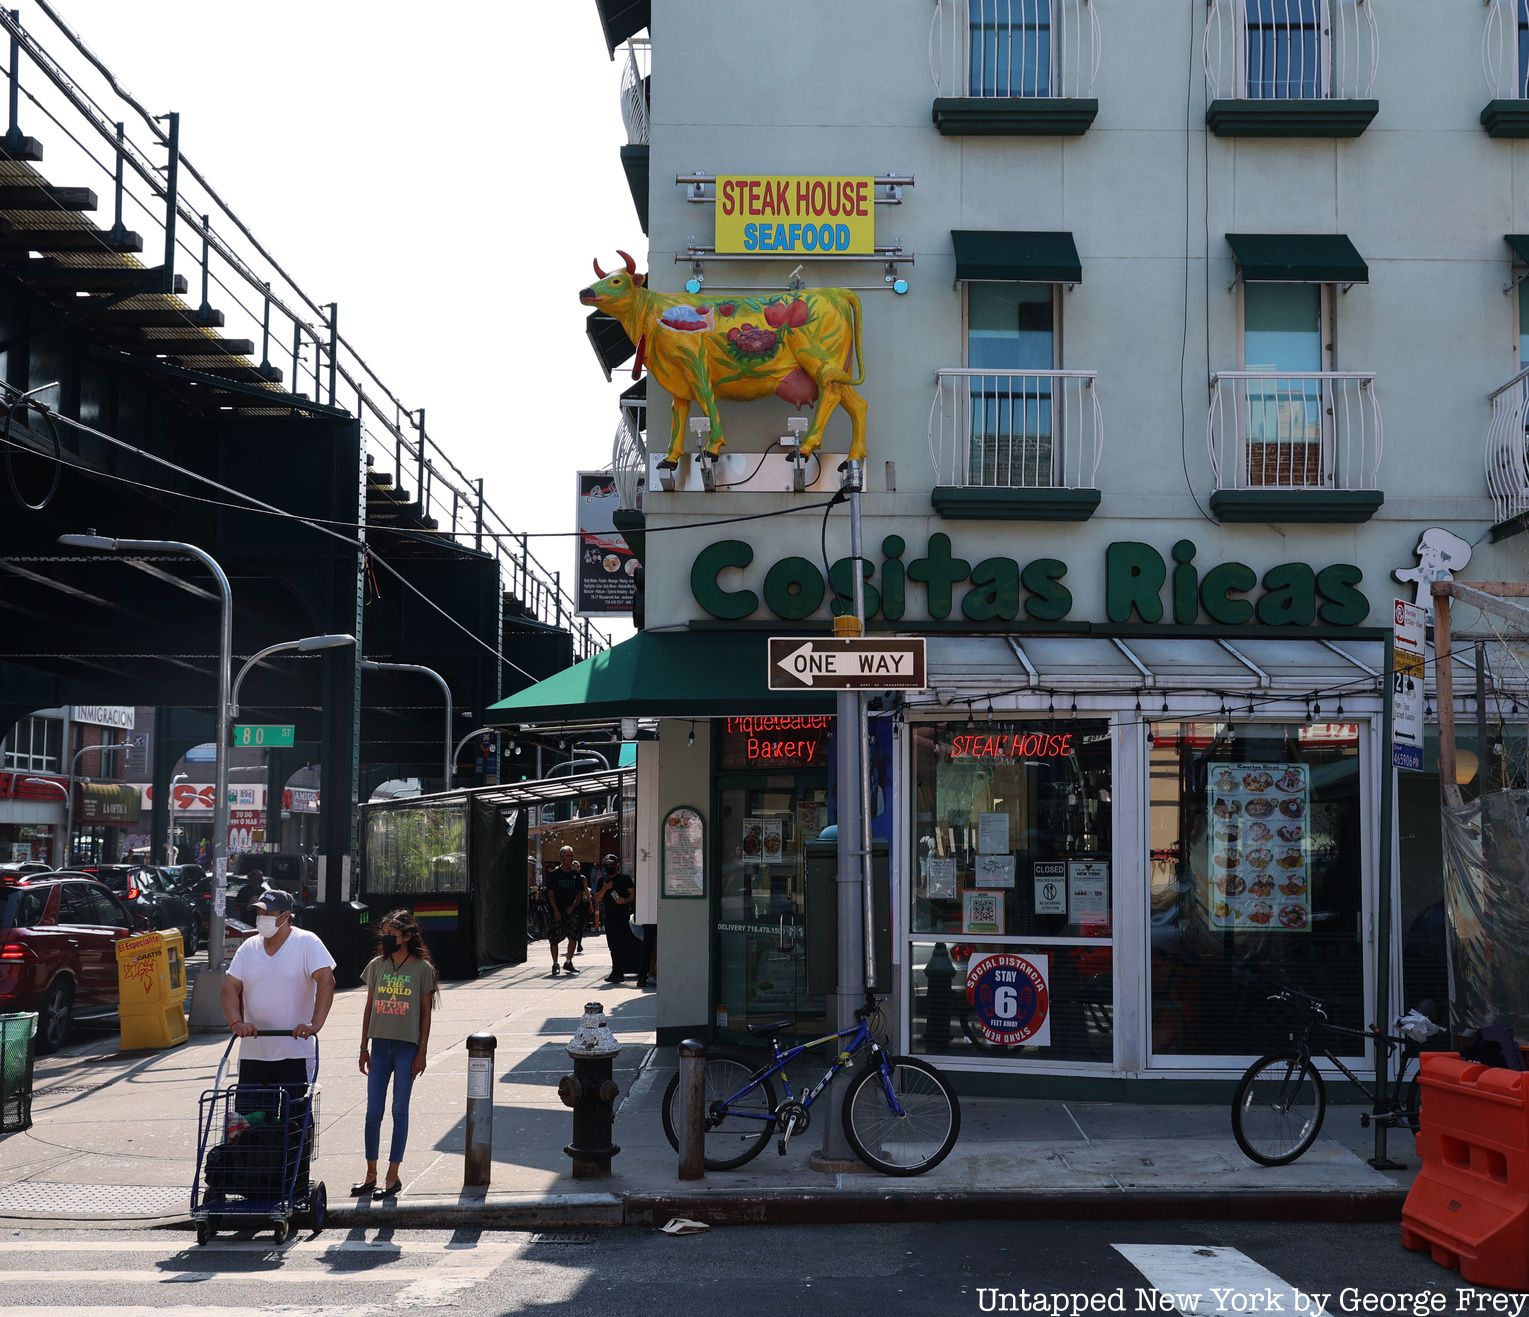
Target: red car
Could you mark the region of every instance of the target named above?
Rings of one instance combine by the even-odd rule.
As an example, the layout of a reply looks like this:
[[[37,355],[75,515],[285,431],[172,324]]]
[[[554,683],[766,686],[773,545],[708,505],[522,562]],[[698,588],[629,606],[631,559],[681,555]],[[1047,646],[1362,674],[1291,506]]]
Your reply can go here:
[[[115,943],[148,926],[142,916],[132,916],[104,885],[82,878],[28,875],[0,882],[0,1012],[37,1011],[39,1017],[35,1048],[38,1053],[54,1052],[64,1043],[73,1019],[114,1015],[119,1001]]]

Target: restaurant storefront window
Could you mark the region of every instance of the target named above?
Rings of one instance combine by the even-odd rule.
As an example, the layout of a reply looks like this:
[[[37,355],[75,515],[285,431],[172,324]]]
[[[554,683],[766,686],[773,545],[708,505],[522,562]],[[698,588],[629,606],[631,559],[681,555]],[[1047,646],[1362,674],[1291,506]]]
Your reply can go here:
[[[1258,1056],[1287,1041],[1290,1013],[1266,999],[1284,988],[1299,990],[1327,1002],[1334,1024],[1364,1027],[1363,820],[1358,724],[1180,722],[1154,724],[1149,756],[1148,912],[1151,955],[1151,1048],[1155,1057]]]
[[[914,871],[911,876],[911,1037],[914,1052],[954,1058],[1109,1063],[1113,1061],[1114,906],[1111,867],[1113,824],[1110,723],[1104,719],[919,724],[912,727]],[[1030,1035],[993,1014],[994,991],[981,978],[1005,957],[1019,957],[1032,984],[1016,1009],[1044,1019],[1044,1029]],[[996,1001],[1015,1003],[1000,975]]]

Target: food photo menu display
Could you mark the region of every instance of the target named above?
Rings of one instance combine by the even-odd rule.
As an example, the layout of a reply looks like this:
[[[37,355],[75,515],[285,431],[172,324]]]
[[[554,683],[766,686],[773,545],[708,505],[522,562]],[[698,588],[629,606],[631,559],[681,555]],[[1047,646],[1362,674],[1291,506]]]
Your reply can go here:
[[[1309,769],[1304,764],[1211,764],[1209,771],[1209,891],[1207,903],[1211,929],[1260,930],[1274,932],[1307,932],[1310,928]]]

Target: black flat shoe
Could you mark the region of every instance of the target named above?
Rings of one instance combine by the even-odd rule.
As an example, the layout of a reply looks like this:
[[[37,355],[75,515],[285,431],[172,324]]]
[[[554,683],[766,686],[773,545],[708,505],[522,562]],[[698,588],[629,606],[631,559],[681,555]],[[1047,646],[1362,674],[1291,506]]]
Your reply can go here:
[[[373,1194],[373,1199],[383,1199],[391,1197],[395,1197],[401,1192],[401,1181],[396,1181],[391,1184],[376,1190]]]
[[[352,1185],[350,1189],[350,1196],[357,1198],[367,1197],[374,1194],[376,1190],[376,1183],[374,1179]]]

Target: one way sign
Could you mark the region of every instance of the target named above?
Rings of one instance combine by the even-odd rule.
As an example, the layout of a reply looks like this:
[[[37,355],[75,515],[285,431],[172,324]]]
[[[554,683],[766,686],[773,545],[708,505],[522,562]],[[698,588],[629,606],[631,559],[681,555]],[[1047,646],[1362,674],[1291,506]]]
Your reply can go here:
[[[895,638],[867,637],[844,639],[827,638],[775,637],[769,639],[768,687],[772,690],[925,690],[927,685],[925,640],[921,638]]]

